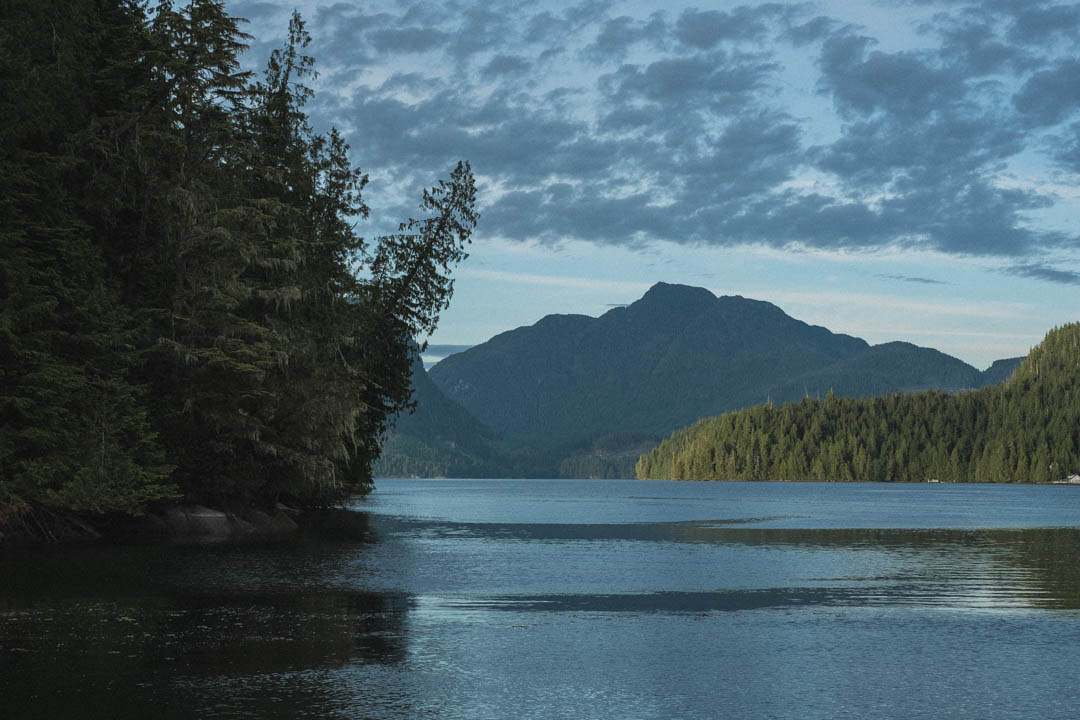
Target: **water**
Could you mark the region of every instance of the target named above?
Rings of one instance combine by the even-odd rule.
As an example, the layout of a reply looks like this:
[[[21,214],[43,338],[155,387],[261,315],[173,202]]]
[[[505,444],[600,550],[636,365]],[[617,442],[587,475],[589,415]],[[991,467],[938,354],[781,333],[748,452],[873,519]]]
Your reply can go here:
[[[1046,486],[692,484],[635,481],[381,480],[377,491],[353,510],[320,515],[318,529],[273,542],[135,544],[0,554],[0,713],[3,717],[682,718],[1074,718],[1080,710],[1080,692],[1072,681],[1080,661],[1080,489]]]

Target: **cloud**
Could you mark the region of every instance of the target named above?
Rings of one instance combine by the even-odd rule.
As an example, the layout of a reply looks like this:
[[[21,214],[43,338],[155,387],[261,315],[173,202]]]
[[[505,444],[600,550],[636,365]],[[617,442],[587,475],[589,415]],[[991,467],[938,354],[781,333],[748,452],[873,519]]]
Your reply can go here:
[[[586,192],[579,192],[561,201],[555,201],[545,191],[517,191],[505,195],[483,211],[495,234],[510,238],[527,238],[550,242],[579,239],[600,243],[639,247],[649,238],[668,238],[672,231],[671,219],[666,209],[649,205],[649,197],[641,194],[633,194],[622,197],[606,197]]]
[[[1058,62],[1051,68],[1036,73],[1029,78],[1013,99],[1017,109],[1029,126],[1047,126],[1059,124],[1080,109],[1080,83],[1076,82],[1080,74],[1080,60],[1070,58]]]
[[[1080,249],[1080,239],[1041,222],[1067,200],[1039,188],[1044,166],[1080,172],[1080,97],[1076,4],[959,1],[934,3],[900,0],[919,45],[905,48],[868,12],[849,16],[841,3],[827,5],[836,15],[821,15],[819,6],[772,3],[674,11],[655,5],[588,1],[569,6],[535,6],[527,12],[507,1],[435,0],[410,4],[373,0],[317,6],[309,24],[322,79],[311,109],[314,126],[346,128],[356,163],[373,174],[366,196],[376,225],[412,210],[420,192],[460,159],[469,159],[482,182],[480,236],[557,244],[570,239],[642,249],[660,240],[693,245],[837,249],[920,248],[954,255],[1004,257],[1033,273],[1043,266],[1027,262],[1049,249]],[[286,15],[292,6],[281,2],[229,3],[261,22]],[[1020,171],[1037,182],[1021,186],[1000,181]]]
[[[925,32],[939,34],[942,39],[941,53],[943,58],[958,71],[969,77],[988,75],[994,73],[1014,74],[1024,72],[1038,64],[1026,47],[1007,42],[1001,36],[999,29],[1002,20],[984,11],[976,10],[952,16],[940,12],[925,28]]]
[[[877,274],[874,276],[881,279],[892,280],[910,283],[930,285],[946,285],[950,283],[939,280],[923,277],[898,274]]]
[[[1049,147],[1051,148],[1050,153],[1055,162],[1066,169],[1075,173],[1080,173],[1080,121],[1066,125],[1063,133],[1052,137]]]
[[[482,71],[482,75],[489,78],[493,78],[510,75],[520,75],[528,71],[532,65],[530,61],[519,55],[498,54],[489,61]]]
[[[274,17],[280,15],[283,9],[279,4],[272,2],[264,2],[256,0],[255,1],[230,3],[229,13],[235,17],[243,18],[253,22],[268,16]]]
[[[875,43],[870,37],[840,34],[826,41],[821,57],[822,74],[820,88],[832,96],[839,112],[846,117],[861,116],[880,111],[887,113],[890,118],[901,119],[923,118],[937,109],[948,105],[963,94],[963,87],[958,76],[946,68],[934,67],[913,52],[891,53],[869,51]]]
[[[523,36],[526,42],[533,43],[541,43],[557,41],[561,40],[565,22],[549,11],[544,11],[531,16],[525,27]]]
[[[1023,263],[1006,268],[1005,272],[1011,275],[1067,285],[1080,285],[1080,272],[1068,270],[1063,270],[1039,263]]]
[[[367,41],[366,36],[370,31],[388,27],[393,23],[394,17],[387,13],[367,14],[351,4],[340,2],[330,6],[320,6],[309,20],[308,29],[314,40],[313,46],[310,50],[320,65],[348,66],[367,65],[374,62],[373,49]]]
[[[1040,6],[1035,3],[1022,3],[1018,12],[1008,33],[1009,40],[1026,45],[1044,46],[1056,40],[1067,39],[1075,40],[1080,38],[1080,4]]]
[[[691,58],[673,58],[656,61],[642,68],[635,66],[624,66],[618,73],[618,92],[660,102],[699,100],[715,104],[726,96],[743,96],[766,89],[766,78],[778,67],[773,63],[750,57],[731,57],[716,54],[696,56]]]
[[[466,277],[513,284],[558,287],[570,289],[605,289],[624,292],[639,296],[649,289],[650,283],[627,281],[615,281],[599,279],[594,277],[577,277],[561,275],[549,275],[503,271],[485,270],[466,267],[462,267],[454,274],[459,277]]]
[[[457,28],[453,40],[449,47],[450,54],[459,61],[464,61],[479,53],[503,47],[515,37],[515,29],[510,16],[484,4],[477,4],[465,9],[462,14],[463,20]]]
[[[584,0],[579,3],[571,6],[564,11],[563,16],[570,28],[577,29],[583,26],[598,24],[607,17],[607,13],[615,4],[614,0]]]
[[[867,243],[884,242],[890,237],[902,242],[960,254],[1018,255],[1060,240],[1051,233],[1037,231],[1026,223],[1026,212],[1049,206],[1047,197],[1028,189],[1000,187],[992,180],[996,171],[1022,152],[1029,139],[996,80],[981,77],[970,65],[955,62],[959,53],[947,45],[936,51],[876,52],[872,39],[845,32],[823,43],[819,88],[833,100],[839,114],[848,121],[836,142],[810,150],[816,166],[840,179],[848,201],[863,205],[868,212],[860,220],[856,208],[842,213],[854,222],[850,231],[862,226]],[[982,70],[1000,65],[982,64]]]
[[[612,73],[599,76],[597,85],[603,96],[599,120],[599,130],[631,134],[621,140],[627,154],[650,158],[658,167],[678,172],[699,168],[705,161],[721,168],[726,162],[715,163],[715,146],[730,123],[741,124],[744,118],[783,122],[782,115],[769,112],[762,104],[759,95],[768,94],[770,81],[779,66],[769,58],[758,55],[730,54],[718,51],[686,57],[671,57],[644,64],[627,64]],[[771,146],[763,146],[762,151],[767,154]]]
[[[912,316],[930,316],[968,318],[980,318],[988,320],[1032,320],[1034,307],[1023,303],[1001,302],[977,302],[952,300],[934,301],[913,300],[909,297],[868,293],[823,291],[795,291],[766,289],[753,295],[757,297],[766,297],[784,307],[790,306],[822,307],[831,309],[853,307],[902,313]]]
[[[627,16],[621,16],[607,21],[593,42],[583,49],[583,57],[597,63],[621,61],[635,44],[642,42],[651,42],[655,47],[664,44],[668,31],[666,21],[661,13],[653,13],[647,21],[639,21]]]
[[[368,35],[368,40],[374,49],[383,53],[418,53],[432,50],[446,44],[451,36],[447,33],[433,28],[408,27],[406,28],[390,28],[374,31]]]
[[[784,38],[798,47],[832,37],[843,24],[834,19],[826,16],[818,16],[806,22],[790,24],[784,34]]]
[[[768,4],[754,7],[744,5],[729,12],[712,10],[704,11],[689,9],[680,14],[675,27],[675,35],[679,41],[686,45],[702,50],[710,50],[724,42],[746,42],[759,41],[764,38],[769,29],[768,22],[783,12],[783,6],[779,4]]]

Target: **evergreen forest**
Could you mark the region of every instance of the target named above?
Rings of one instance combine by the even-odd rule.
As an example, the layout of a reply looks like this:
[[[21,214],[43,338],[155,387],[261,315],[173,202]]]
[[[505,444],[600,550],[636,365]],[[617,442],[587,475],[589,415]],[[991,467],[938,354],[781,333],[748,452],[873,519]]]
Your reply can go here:
[[[362,197],[368,178],[350,162],[347,141],[336,131],[313,131],[305,111],[315,70],[303,19],[294,13],[285,45],[272,53],[262,73],[245,72],[239,59],[250,39],[220,1],[2,0],[0,14],[0,518],[36,512],[139,513],[153,501],[177,499],[226,507],[281,501],[301,506],[328,505],[368,490],[381,436],[410,402],[410,369],[418,350],[412,339],[432,332],[452,293],[451,269],[462,259],[476,221],[474,181],[468,163],[461,163],[419,198],[420,213],[389,236],[366,240],[354,228],[369,213]]]
[[[847,399],[830,394],[821,401],[811,398],[779,406],[767,404],[707,419],[678,432],[639,459],[636,470],[641,479],[787,481],[959,482],[1038,483],[1060,481],[1080,471],[1080,322],[1052,330],[1003,384],[951,395],[936,391]]]

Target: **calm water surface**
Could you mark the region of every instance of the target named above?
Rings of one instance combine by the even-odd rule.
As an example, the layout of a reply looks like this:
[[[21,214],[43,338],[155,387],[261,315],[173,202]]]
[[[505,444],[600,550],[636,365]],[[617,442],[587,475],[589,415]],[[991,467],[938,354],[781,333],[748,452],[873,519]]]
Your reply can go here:
[[[1080,712],[1080,488],[1045,486],[690,484],[634,481],[381,480],[374,494],[348,511],[324,514],[298,537],[268,542],[126,545],[0,554],[0,716],[9,717],[673,718],[1076,718]]]

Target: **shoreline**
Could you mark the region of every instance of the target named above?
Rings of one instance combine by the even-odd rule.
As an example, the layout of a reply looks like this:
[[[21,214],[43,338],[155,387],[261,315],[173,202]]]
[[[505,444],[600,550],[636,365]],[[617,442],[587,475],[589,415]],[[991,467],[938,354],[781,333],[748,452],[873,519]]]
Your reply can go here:
[[[297,519],[303,514],[300,510],[278,503],[271,507],[253,507],[234,512],[202,505],[170,503],[153,507],[140,516],[114,515],[93,516],[38,507],[14,514],[0,528],[0,551],[48,546],[77,545],[118,540],[171,540],[222,541],[283,536],[295,533],[300,528]]]

